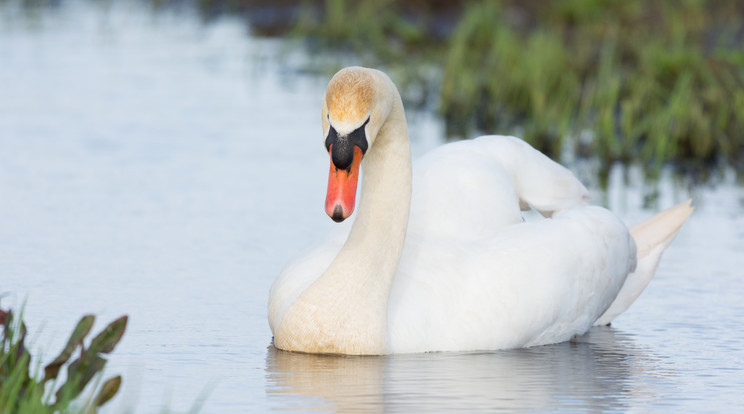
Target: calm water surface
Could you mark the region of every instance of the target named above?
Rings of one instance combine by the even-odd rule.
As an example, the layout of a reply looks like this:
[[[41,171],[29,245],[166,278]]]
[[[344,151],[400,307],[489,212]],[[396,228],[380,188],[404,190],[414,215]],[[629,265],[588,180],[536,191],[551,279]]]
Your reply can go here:
[[[70,2],[61,7],[28,15],[7,4],[0,6],[0,292],[9,292],[3,306],[26,304],[26,321],[36,333],[34,348],[49,350],[44,359],[52,358],[82,313],[95,312],[101,323],[124,313],[131,316],[128,333],[109,361],[108,372],[124,374],[125,388],[106,411],[159,412],[163,406],[186,412],[203,393],[208,395],[201,412],[220,413],[279,410],[399,412],[504,411],[733,411],[744,406],[744,193],[728,176],[714,186],[689,188],[666,176],[659,184],[659,208],[693,197],[698,208],[666,255],[652,283],[634,306],[609,328],[597,329],[571,343],[502,352],[432,354],[366,358],[295,355],[272,350],[265,310],[268,290],[275,275],[299,251],[333,227],[323,210],[327,162],[320,135],[319,104],[327,79],[295,75],[277,60],[281,42],[251,38],[242,23],[226,19],[204,26],[190,13],[153,13],[139,3],[121,2],[101,8],[85,2]],[[642,207],[645,190],[635,170],[626,184],[623,171],[615,169],[606,194],[595,188],[595,199],[633,223],[653,213]],[[408,113],[415,156],[442,142],[442,124],[429,114]],[[294,62],[309,58],[300,54],[286,57]],[[591,186],[594,176],[582,173]]]

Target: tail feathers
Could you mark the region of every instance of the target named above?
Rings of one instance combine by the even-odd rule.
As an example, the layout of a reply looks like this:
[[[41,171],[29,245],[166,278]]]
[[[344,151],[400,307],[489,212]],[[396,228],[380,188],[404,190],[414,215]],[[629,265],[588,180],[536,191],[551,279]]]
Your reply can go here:
[[[646,287],[655,273],[663,252],[671,243],[684,223],[695,209],[691,205],[691,200],[687,200],[656,215],[632,227],[629,231],[637,244],[637,266],[634,272],[629,274],[616,298],[604,314],[596,321],[594,325],[607,325],[616,317],[628,309]]]

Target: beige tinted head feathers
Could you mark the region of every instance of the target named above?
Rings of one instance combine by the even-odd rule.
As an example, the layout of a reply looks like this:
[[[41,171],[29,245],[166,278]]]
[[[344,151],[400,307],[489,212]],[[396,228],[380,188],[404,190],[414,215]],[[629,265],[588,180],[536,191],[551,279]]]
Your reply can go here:
[[[392,99],[395,89],[393,83],[384,73],[374,69],[359,67],[349,67],[341,70],[333,76],[330,81],[323,99],[322,108],[323,137],[327,139],[331,125],[340,136],[350,134],[364,125],[364,130],[369,146],[373,144],[377,134],[389,115],[392,105]]]
[[[347,125],[351,126],[355,124],[359,126],[368,116],[375,97],[374,80],[370,72],[361,68],[347,68],[337,73],[331,80],[326,91],[325,100],[331,121],[340,133],[347,133],[352,131],[344,131],[341,127]]]

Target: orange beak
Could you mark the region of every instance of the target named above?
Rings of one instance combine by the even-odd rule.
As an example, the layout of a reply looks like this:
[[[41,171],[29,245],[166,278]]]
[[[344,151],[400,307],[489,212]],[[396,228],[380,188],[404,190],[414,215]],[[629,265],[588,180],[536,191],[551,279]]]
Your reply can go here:
[[[335,222],[341,222],[350,216],[354,210],[356,193],[361,161],[363,154],[362,150],[358,146],[354,146],[354,154],[352,163],[348,169],[340,169],[335,166],[332,159],[331,161],[325,207],[326,212]]]

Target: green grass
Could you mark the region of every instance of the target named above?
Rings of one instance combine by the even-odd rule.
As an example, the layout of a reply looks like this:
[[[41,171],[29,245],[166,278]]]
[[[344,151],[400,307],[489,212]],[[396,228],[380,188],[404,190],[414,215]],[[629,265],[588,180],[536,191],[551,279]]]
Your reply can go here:
[[[301,69],[328,76],[348,63],[381,67],[397,82],[407,106],[437,110],[445,121],[448,138],[465,138],[484,133],[517,134],[550,155],[595,156],[605,169],[614,162],[641,162],[652,175],[665,164],[703,174],[713,166],[728,165],[744,172],[744,2],[737,0],[704,1],[700,0],[473,0],[458,2],[436,0],[149,0],[156,9],[190,2],[208,19],[221,13],[242,14],[250,23],[254,35],[286,36],[315,58]],[[18,0],[27,5],[45,4],[52,0]]]
[[[114,397],[121,385],[121,376],[115,376],[102,382],[102,374],[106,361],[103,355],[112,352],[122,337],[126,328],[127,316],[120,317],[111,323],[85,345],[84,341],[91,329],[95,319],[93,315],[86,315],[78,322],[62,352],[51,362],[42,368],[40,361],[34,362],[26,347],[27,329],[21,318],[10,311],[0,310],[0,324],[2,331],[0,338],[0,413],[27,413],[31,414],[58,413],[91,413]],[[95,384],[96,394],[86,401],[80,401],[80,396],[90,383]],[[59,376],[63,367],[66,374],[63,382]]]
[[[682,167],[703,168],[722,162],[741,167],[744,156],[744,56],[742,38],[744,27],[744,4],[736,1],[632,1],[568,0],[551,2],[467,1],[449,34],[441,38],[433,35],[430,10],[414,5],[434,5],[438,2],[326,0],[320,12],[305,12],[293,31],[309,40],[311,49],[343,51],[345,64],[351,52],[363,64],[378,65],[388,69],[407,95],[407,89],[432,91],[450,136],[466,137],[479,133],[516,133],[550,155],[559,155],[566,144],[577,155],[593,154],[606,165],[616,162],[644,162],[651,171],[671,163]],[[422,68],[439,68],[439,73],[434,76]],[[589,140],[578,140],[579,135],[589,136]]]

